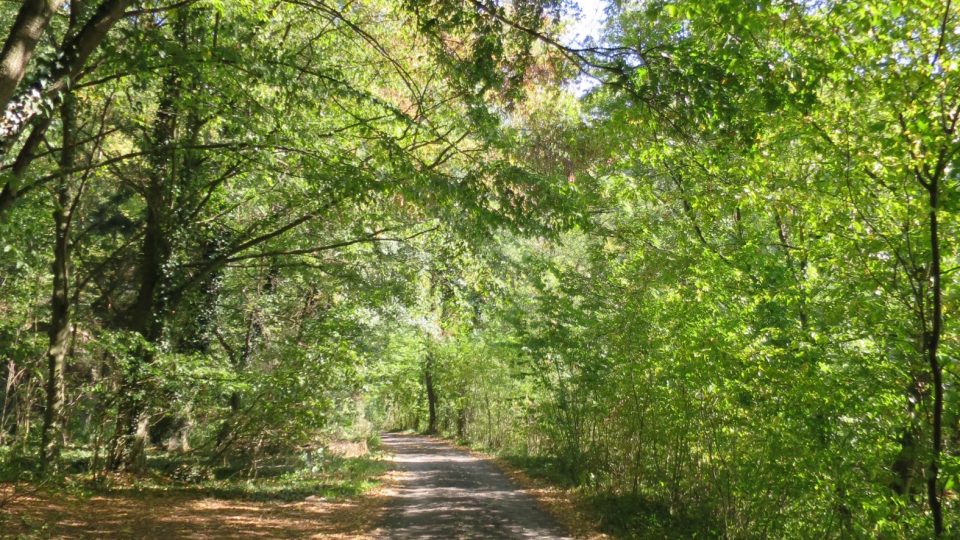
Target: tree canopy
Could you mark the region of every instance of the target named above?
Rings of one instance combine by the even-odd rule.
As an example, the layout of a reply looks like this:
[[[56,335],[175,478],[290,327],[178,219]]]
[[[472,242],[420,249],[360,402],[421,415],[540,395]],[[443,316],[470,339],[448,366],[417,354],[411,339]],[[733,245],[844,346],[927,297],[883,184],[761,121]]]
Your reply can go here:
[[[960,7],[947,1],[635,0],[607,4],[600,34],[580,42],[568,38],[577,3],[548,0],[321,1],[317,0],[25,0],[0,6],[6,37],[0,58],[0,350],[5,376],[0,413],[0,462],[4,477],[50,478],[82,471],[144,473],[158,455],[198,463],[205,469],[253,470],[264,457],[294,454],[306,446],[400,428],[447,436],[524,460],[590,496],[608,531],[627,537],[922,538],[960,534],[960,343],[957,329],[960,211]]]

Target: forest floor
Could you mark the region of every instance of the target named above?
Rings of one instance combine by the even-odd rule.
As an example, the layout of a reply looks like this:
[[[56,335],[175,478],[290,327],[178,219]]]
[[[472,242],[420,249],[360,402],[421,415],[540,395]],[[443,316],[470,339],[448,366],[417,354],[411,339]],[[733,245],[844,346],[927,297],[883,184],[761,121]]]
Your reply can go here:
[[[288,502],[232,500],[193,494],[131,494],[116,493],[74,500],[38,495],[24,495],[9,509],[16,517],[4,525],[1,537],[48,538],[132,538],[169,539],[262,538],[364,538],[376,520],[371,520],[370,506],[378,504],[373,497],[365,497],[355,501],[339,502],[315,501]]]
[[[297,473],[253,480],[209,481],[192,484],[164,484],[151,479],[112,478],[109,487],[78,485],[42,489],[30,484],[0,483],[0,538],[120,538],[141,539],[324,538],[336,539],[371,538],[557,538],[602,539],[569,492],[525,474],[522,469],[502,460],[436,439],[409,435],[387,434],[382,437],[386,458],[363,456],[339,460],[337,466],[316,474]]]
[[[394,475],[382,460],[365,457],[342,459],[336,469],[317,473],[296,473],[274,478],[165,485],[152,480],[112,479],[111,487],[87,488],[80,486],[43,489],[27,484],[0,484],[0,538],[71,538],[191,539],[276,538],[323,538],[340,539],[369,538],[383,516],[385,489],[390,486]]]

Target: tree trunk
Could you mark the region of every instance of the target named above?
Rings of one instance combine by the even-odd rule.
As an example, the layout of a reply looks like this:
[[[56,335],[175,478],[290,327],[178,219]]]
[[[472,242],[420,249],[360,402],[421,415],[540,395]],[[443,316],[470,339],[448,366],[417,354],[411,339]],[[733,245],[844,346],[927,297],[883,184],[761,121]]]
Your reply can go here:
[[[0,160],[6,157],[9,150],[13,148],[28,125],[34,125],[31,135],[39,144],[49,125],[49,117],[40,114],[44,107],[39,106],[47,99],[56,104],[61,99],[64,92],[80,74],[91,54],[97,49],[113,26],[122,16],[134,0],[105,0],[98,7],[94,14],[81,29],[66,40],[49,66],[44,66],[45,75],[15,96],[0,100],[4,107],[0,116]],[[19,183],[32,160],[33,151],[27,141],[27,151],[20,151],[18,162],[9,175],[0,193],[0,219],[20,197]]]
[[[146,390],[143,385],[145,368],[154,360],[153,345],[159,343],[164,322],[162,318],[164,308],[161,298],[164,285],[164,267],[169,258],[170,250],[165,231],[165,206],[164,185],[162,175],[170,168],[161,157],[155,157],[154,169],[146,195],[147,212],[146,225],[142,246],[139,274],[140,283],[136,300],[126,320],[127,328],[139,334],[145,341],[134,353],[122,381],[120,391],[122,397],[118,411],[118,422],[112,445],[110,467],[114,470],[130,470],[138,473],[145,462],[143,454],[147,441],[146,416]],[[161,104],[156,127],[156,141],[172,140],[174,125],[170,109],[172,102],[169,95]]]
[[[262,334],[262,328],[259,322],[256,309],[250,311],[248,318],[243,350],[238,353],[228,351],[234,372],[240,377],[252,357],[256,341]],[[216,444],[217,454],[221,455],[233,441],[236,435],[235,431],[242,406],[242,394],[234,389],[229,398],[230,414],[223,422],[218,432]],[[228,349],[225,339],[222,344]]]
[[[0,120],[0,137],[3,141],[4,154],[31,120],[44,109],[40,106],[44,99],[60,100],[62,91],[67,88],[80,73],[90,56],[102,42],[111,28],[122,16],[133,0],[105,0],[79,32],[67,39],[59,49],[57,56],[48,64],[40,68],[43,72],[42,76],[14,97],[5,100],[4,116]]]
[[[437,433],[437,394],[436,390],[433,386],[433,354],[427,352],[427,361],[424,370],[423,382],[427,392],[427,433],[432,434]]]
[[[10,444],[16,434],[16,421],[10,421],[11,417],[15,420],[16,414],[16,397],[18,382],[20,372],[12,359],[8,359],[6,369],[6,378],[3,395],[2,406],[0,409],[0,444],[5,446]]]
[[[143,384],[145,368],[154,360],[152,345],[158,342],[162,331],[161,308],[157,298],[162,287],[163,267],[167,259],[168,247],[164,238],[158,209],[160,205],[155,201],[148,201],[147,224],[143,242],[139,288],[136,302],[127,322],[128,327],[141,335],[144,341],[132,354],[131,365],[127,366],[119,391],[122,397],[118,411],[117,427],[112,444],[110,466],[111,470],[129,470],[135,472],[140,472],[145,461],[143,453],[147,443],[146,392]],[[152,185],[148,199],[153,199],[160,186]]]
[[[54,213],[55,237],[53,272],[53,289],[51,303],[52,312],[47,355],[48,365],[44,421],[41,438],[40,468],[46,472],[58,465],[63,436],[63,423],[65,396],[64,370],[71,334],[69,282],[71,201],[69,177],[63,176],[58,182]],[[62,145],[60,167],[71,168],[75,160],[75,130],[76,126],[75,101],[73,95],[66,95],[61,107],[62,127]]]
[[[428,425],[426,433],[434,435],[437,431],[437,397],[433,382],[432,369],[433,359],[432,354],[428,353],[425,372],[425,385],[428,404]]]
[[[139,286],[137,296],[124,325],[141,336],[144,342],[134,354],[121,383],[120,393],[123,397],[118,410],[117,427],[112,444],[110,466],[111,470],[129,470],[140,473],[145,463],[145,451],[148,439],[147,394],[149,390],[144,386],[146,368],[153,362],[156,353],[155,346],[160,343],[166,316],[173,302],[167,302],[168,280],[164,270],[171,255],[170,233],[172,228],[173,198],[178,178],[188,176],[186,171],[177,171],[175,145],[179,117],[178,104],[182,88],[182,81],[177,70],[173,69],[164,80],[162,96],[158,105],[151,137],[152,151],[149,159],[151,166],[145,195],[146,219],[139,271]],[[188,19],[182,12],[175,21],[177,34],[183,39]]]
[[[906,398],[906,410],[909,423],[902,430],[899,439],[900,449],[891,468],[894,475],[891,487],[900,496],[912,497],[914,493],[913,482],[919,460],[917,444],[919,433],[914,424],[913,418],[916,414],[915,405],[923,399],[922,386],[915,378]]]
[[[466,407],[461,407],[458,412],[457,417],[457,421],[456,426],[458,439],[465,440],[466,418]]]
[[[16,158],[12,164],[5,184],[0,191],[0,219],[15,204],[22,194],[20,184],[34,157],[35,152],[43,140],[50,121],[50,117],[44,117],[34,121],[30,134],[24,144],[20,149]]]
[[[927,478],[927,492],[929,505],[933,515],[935,536],[941,536],[944,528],[942,509],[939,490],[939,464],[943,446],[942,425],[944,391],[942,377],[942,367],[939,361],[938,351],[942,333],[942,308],[941,259],[938,225],[939,183],[940,176],[939,171],[930,177],[927,186],[929,196],[930,268],[931,290],[933,297],[930,333],[925,341],[928,364],[933,380],[934,400],[932,440],[932,449]]]
[[[14,94],[26,71],[36,45],[46,28],[53,15],[63,2],[63,0],[25,0],[21,6],[16,19],[9,33],[0,56],[0,108],[5,110],[8,103]]]
[[[149,418],[145,413],[145,404],[140,386],[133,386],[127,382],[123,389],[124,394],[121,401],[116,433],[112,445],[109,463],[110,470],[120,471],[143,472],[146,462],[145,448],[148,435]]]

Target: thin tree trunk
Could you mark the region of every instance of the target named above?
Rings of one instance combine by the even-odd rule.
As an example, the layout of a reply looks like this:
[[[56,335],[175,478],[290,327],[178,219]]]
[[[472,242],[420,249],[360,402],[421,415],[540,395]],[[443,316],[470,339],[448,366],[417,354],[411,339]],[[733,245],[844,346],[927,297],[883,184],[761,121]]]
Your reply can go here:
[[[18,371],[15,363],[12,359],[8,359],[6,369],[7,374],[4,389],[2,407],[0,407],[0,444],[5,445],[9,444],[7,439],[12,439],[15,435],[15,423],[8,422],[8,418],[15,417],[15,396],[17,388]]]
[[[933,300],[931,318],[931,329],[928,337],[925,341],[928,363],[933,378],[934,396],[932,450],[927,479],[927,492],[929,505],[933,515],[935,536],[941,536],[944,528],[943,515],[939,491],[939,464],[943,446],[942,425],[944,391],[942,377],[942,367],[939,361],[938,351],[942,333],[942,311],[941,257],[938,226],[939,182],[940,176],[939,172],[931,176],[927,185],[929,195],[930,257],[930,275]]]
[[[53,289],[51,301],[52,312],[47,355],[48,365],[44,419],[41,440],[41,469],[46,472],[56,467],[59,459],[63,437],[63,424],[65,396],[64,370],[71,334],[69,282],[70,276],[70,246],[69,239],[71,215],[70,177],[65,175],[58,180],[54,213],[55,237],[53,272]],[[75,131],[76,125],[75,100],[72,95],[66,95],[61,107],[62,127],[62,145],[60,166],[66,168],[72,167],[75,160]]]
[[[14,161],[7,176],[7,180],[0,192],[0,219],[15,204],[22,194],[20,185],[34,157],[35,152],[43,140],[50,123],[50,117],[45,116],[35,120],[31,132]]]
[[[428,353],[425,372],[425,383],[428,406],[428,423],[427,434],[435,434],[437,431],[437,397],[433,382],[432,370],[433,358],[431,353]]]
[[[466,410],[465,406],[461,406],[458,412],[457,417],[457,421],[456,426],[458,439],[465,440],[466,432]]]
[[[243,350],[238,353],[229,350],[225,339],[221,339],[224,348],[228,350],[232,366],[236,375],[241,376],[252,357],[255,343],[262,333],[262,329],[257,319],[258,315],[255,309],[250,311],[248,318]],[[217,454],[222,454],[228,445],[232,443],[237,425],[239,420],[238,416],[242,407],[242,395],[238,390],[234,390],[229,397],[230,415],[224,420],[218,433],[216,446],[219,450]]]

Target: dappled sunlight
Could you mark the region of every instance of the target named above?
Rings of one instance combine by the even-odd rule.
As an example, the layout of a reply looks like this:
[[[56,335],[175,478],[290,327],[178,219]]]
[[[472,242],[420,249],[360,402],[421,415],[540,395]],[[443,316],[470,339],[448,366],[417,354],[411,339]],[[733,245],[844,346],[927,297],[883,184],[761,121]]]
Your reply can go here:
[[[77,499],[33,493],[15,497],[8,509],[22,524],[46,530],[58,538],[123,538],[208,540],[226,538],[366,538],[376,523],[383,496],[375,493],[358,500],[341,502],[326,501],[311,497],[298,502],[270,501],[253,501],[217,498],[196,492],[174,492],[166,494],[148,491],[139,494],[129,489],[114,494]]]
[[[6,0],[0,11],[0,354],[0,538],[381,538],[398,539],[600,538],[705,539],[960,538],[960,0]]]
[[[566,538],[565,534],[552,518],[540,510],[533,499],[521,491],[490,462],[429,438],[387,434],[383,438],[383,443],[394,455],[390,458],[404,473],[397,486],[390,490],[391,503],[384,526],[379,531],[379,538],[404,539],[427,538]]]
[[[450,462],[455,462],[466,463],[478,461],[477,459],[469,456],[435,456],[418,455],[414,456],[392,456],[387,460],[397,463],[427,463]]]

